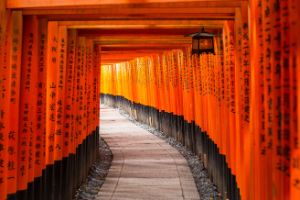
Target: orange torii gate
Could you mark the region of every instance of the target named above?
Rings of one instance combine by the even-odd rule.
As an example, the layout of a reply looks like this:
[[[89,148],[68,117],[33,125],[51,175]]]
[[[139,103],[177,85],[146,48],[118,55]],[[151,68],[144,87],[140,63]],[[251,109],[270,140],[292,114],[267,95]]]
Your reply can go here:
[[[58,22],[49,22],[36,16],[29,16],[23,17],[20,11],[5,11],[1,5],[1,86],[2,90],[1,101],[1,126],[0,199],[71,199],[76,189],[86,176],[88,170],[95,158],[98,144],[99,108],[99,73],[100,62],[99,53],[100,49],[90,40],[78,37],[76,30],[69,30],[64,26],[58,26]]]
[[[99,119],[100,67],[101,71],[101,91],[107,99],[118,99],[126,107],[132,106],[134,117],[168,133],[205,160],[210,175],[224,197],[231,199],[298,199],[300,195],[299,150],[300,88],[299,33],[300,8],[295,0],[278,1],[252,0],[197,0],[193,1],[173,0],[113,0],[72,1],[68,0],[7,0],[0,2],[0,182],[0,199],[69,199],[85,177],[89,167],[94,160],[97,147]],[[182,36],[197,29],[200,25],[215,33],[216,54],[196,56],[190,53],[190,39]]]

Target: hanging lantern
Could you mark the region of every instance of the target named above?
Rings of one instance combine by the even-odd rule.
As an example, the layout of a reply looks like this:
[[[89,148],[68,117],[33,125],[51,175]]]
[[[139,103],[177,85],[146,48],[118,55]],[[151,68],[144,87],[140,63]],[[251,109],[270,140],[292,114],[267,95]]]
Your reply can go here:
[[[202,31],[191,35],[192,37],[192,54],[213,53],[212,54],[216,53],[214,51],[214,35],[210,33],[204,32],[204,29],[202,29]]]

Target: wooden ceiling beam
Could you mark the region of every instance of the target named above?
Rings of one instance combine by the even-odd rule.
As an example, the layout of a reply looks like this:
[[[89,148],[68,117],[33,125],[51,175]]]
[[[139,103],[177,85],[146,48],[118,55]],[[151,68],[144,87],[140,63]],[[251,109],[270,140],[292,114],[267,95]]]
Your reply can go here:
[[[57,23],[61,26],[67,26],[68,28],[81,29],[152,29],[163,28],[167,29],[174,28],[182,28],[180,29],[189,28],[195,28],[201,26],[205,27],[209,27],[222,28],[225,21],[221,20],[166,20],[152,20],[148,19],[146,20],[113,20],[81,21],[61,21]]]
[[[134,59],[138,57],[143,57],[147,56],[156,55],[160,53],[163,53],[161,52],[153,52],[149,53],[150,52],[146,53],[142,53],[128,54],[116,54],[102,55],[101,57],[101,61],[108,60],[112,61],[113,60],[117,60],[115,61],[122,60],[129,60]]]
[[[136,49],[112,49],[102,50],[101,52],[101,56],[108,55],[124,55],[136,53],[145,53],[145,54],[149,53],[153,53],[161,51],[168,51],[174,49],[182,49],[186,46],[180,46],[176,47],[168,47],[154,48]]]
[[[120,14],[94,15],[89,15],[88,13],[84,15],[70,15],[66,14],[56,15],[40,15],[41,18],[45,18],[49,20],[50,21],[62,21],[71,20],[75,21],[90,20],[115,20],[130,19],[155,20],[174,19],[178,20],[183,19],[188,19],[209,20],[231,20],[235,18],[234,14],[222,14],[218,13],[204,14],[199,13],[193,14],[188,13],[186,14],[175,14],[177,13],[169,14],[162,14],[164,13],[152,15],[146,14],[134,14],[136,15],[128,14],[120,15]]]
[[[171,14],[213,14],[218,13],[226,15],[227,14],[231,14],[235,12],[235,7],[196,7],[166,8],[150,8],[146,7],[135,9],[137,8],[130,8],[110,7],[112,8],[98,9],[93,8],[89,9],[84,9],[80,8],[76,9],[24,9],[23,14],[26,15],[66,15],[64,14],[71,15],[100,15],[98,16],[106,15],[104,16],[111,15],[121,15],[119,16],[126,15],[137,15],[141,14],[146,15]]]
[[[162,35],[183,35],[199,31],[200,26],[198,26],[194,28],[188,27],[190,28],[175,28],[177,29],[157,28],[137,29],[124,29],[126,28],[120,29],[82,29],[78,30],[78,35],[83,36],[93,37],[93,36],[97,37],[98,36],[116,36],[114,35],[123,36],[133,36],[133,35],[137,36],[141,36]],[[206,31],[211,32],[211,30],[206,29]]]
[[[180,41],[176,40],[172,41],[161,41],[163,40],[157,41],[132,41],[126,40],[110,41],[97,41],[96,39],[95,44],[102,46],[103,45],[109,45],[118,44],[116,45],[123,44],[146,44],[144,45],[153,44],[158,44],[156,43],[165,44],[191,44],[191,40]]]
[[[7,7],[13,9],[23,9],[23,15],[38,15],[53,20],[61,21],[66,20],[109,19],[179,19],[217,19],[221,20],[230,19],[234,19],[235,15],[235,9],[241,6],[241,2],[246,1],[247,0],[165,0],[119,0],[115,1],[109,0],[105,1],[101,0],[76,0],[78,1],[70,0],[7,0]]]
[[[170,51],[171,50],[179,49],[183,49],[187,46],[180,46],[182,47],[172,48],[153,49],[135,50],[121,50],[105,51],[101,51],[101,59],[118,59],[129,58],[127,57],[133,58],[138,57],[151,55],[155,54],[159,54]]]
[[[151,44],[155,43],[159,44],[163,43],[167,44],[171,44],[184,43],[191,42],[191,38],[190,37],[180,36],[167,36],[163,35],[159,36],[138,36],[140,37],[132,36],[119,36],[115,35],[117,36],[108,36],[90,37],[86,37],[87,39],[91,39],[100,44],[124,44],[124,42],[130,42],[127,44],[138,44],[142,43],[147,44]]]
[[[181,36],[193,33],[198,32],[202,26],[198,26],[193,27],[181,28],[156,28],[150,29],[152,28],[140,29],[125,29],[127,28],[119,29],[79,29],[78,31],[78,35],[81,36],[89,37],[108,36],[160,36]],[[212,33],[217,34],[221,32],[221,28],[209,27],[203,26],[205,27],[205,31]]]
[[[108,56],[104,56],[102,57],[101,55],[101,64],[113,63],[117,63],[129,61],[135,59],[139,57],[144,57],[148,56],[157,55],[160,53],[164,53],[162,52],[155,52],[151,53],[146,53],[148,54],[142,53],[129,55],[121,56],[123,55],[119,55],[115,54],[117,55]]]
[[[240,3],[247,0],[87,0],[62,0],[25,0],[27,1],[21,0],[7,0],[7,8],[13,9],[28,8],[76,8],[80,7],[84,8],[107,7],[117,6],[125,8],[128,7],[139,8],[144,6],[148,6],[149,8],[154,7],[181,7],[188,6],[192,7],[196,6],[203,7],[233,7],[240,6]]]
[[[155,44],[156,43],[150,44],[146,44],[142,43],[138,44],[133,44],[129,43],[127,44],[123,44],[105,45],[101,45],[101,48],[104,52],[105,50],[122,49],[153,49],[166,48],[170,48],[172,49],[184,47],[191,44],[184,44],[186,43],[180,44],[163,44],[159,43]]]
[[[135,58],[128,58],[124,59],[120,59],[116,60],[112,59],[113,60],[107,59],[101,61],[101,65],[113,65],[114,64],[127,62],[134,59]]]
[[[169,48],[157,50],[156,49],[154,50],[148,49],[150,50],[144,50],[126,51],[106,51],[102,52],[101,50],[101,59],[104,58],[122,58],[130,56],[137,57],[142,55],[147,56],[145,55],[157,54],[167,52],[171,50],[179,49],[183,49],[184,47],[180,48]]]

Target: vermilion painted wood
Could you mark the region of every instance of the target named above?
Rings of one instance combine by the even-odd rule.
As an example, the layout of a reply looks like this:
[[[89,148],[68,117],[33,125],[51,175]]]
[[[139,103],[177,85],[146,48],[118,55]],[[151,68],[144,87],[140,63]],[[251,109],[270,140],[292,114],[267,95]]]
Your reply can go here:
[[[132,20],[134,19],[122,20],[108,20],[110,19],[102,20],[91,20],[69,21],[65,20],[63,21],[59,21],[59,25],[63,25],[67,26],[71,28],[104,28],[106,27],[111,29],[137,28],[139,29],[144,28],[152,29],[155,28],[171,28],[175,29],[182,28],[195,28],[200,26],[211,27],[222,27],[224,21],[220,20],[209,20],[193,18],[180,20],[176,19],[165,19],[161,20],[151,19],[144,20],[140,19]]]
[[[105,36],[101,37],[93,38],[94,39],[96,44],[101,45],[109,45],[116,44],[114,45],[124,44],[128,44],[130,41],[130,44],[160,44],[190,44],[191,42],[191,38],[183,37],[162,37],[164,36],[157,37],[159,36],[153,37],[120,37],[110,37]]]
[[[94,78],[93,76],[94,81],[93,85],[94,89],[93,100],[95,101],[93,113],[94,113],[94,125],[95,127],[99,127],[100,125],[99,117],[100,111],[99,107],[100,103],[100,99],[98,95],[100,94],[100,87],[101,69],[100,71],[101,63],[101,58],[102,60],[101,53],[101,47],[95,44],[94,45],[94,66],[93,70]]]
[[[19,128],[18,138],[19,136],[18,147],[18,178],[18,190],[26,190],[28,183],[33,181],[34,177],[35,146],[35,139],[36,127],[33,122],[36,120],[37,104],[36,106],[37,96],[37,77],[38,61],[37,57],[38,51],[38,38],[36,34],[38,33],[38,18],[31,16],[27,16],[29,17],[24,18],[24,27],[23,38],[22,61],[20,91],[20,95],[22,96],[22,100],[20,102],[19,113],[20,117]]]
[[[164,48],[173,48],[171,49],[186,47],[190,45],[190,43],[186,44],[163,44],[157,43],[149,44],[143,43],[133,44],[130,43],[126,44],[113,44],[101,45],[101,48],[111,47],[116,48],[123,48],[132,47],[132,48],[136,47],[138,48],[145,47],[144,51],[145,50],[151,50],[152,46],[154,49],[159,47]],[[96,44],[96,41],[95,42]]]
[[[92,45],[96,44],[99,52],[102,47],[101,63],[129,62],[122,64],[122,70],[118,72],[119,80],[114,77],[116,65],[110,66],[103,76],[110,74],[106,81],[111,80],[113,86],[109,85],[106,89],[114,94],[123,94],[134,101],[148,105],[155,105],[158,109],[183,115],[190,121],[195,119],[221,149],[225,155],[229,166],[236,175],[243,199],[282,199],[291,197],[297,199],[299,181],[298,165],[299,153],[295,142],[300,138],[295,123],[299,118],[300,109],[296,112],[296,102],[299,104],[299,62],[294,69],[295,52],[296,46],[290,42],[296,40],[294,29],[282,29],[297,24],[291,20],[295,17],[300,20],[299,12],[295,11],[295,0],[281,1],[279,5],[281,10],[280,14],[273,12],[275,1],[251,1],[250,14],[248,15],[248,1],[227,0],[203,1],[163,0],[102,1],[98,0],[86,1],[60,0],[8,0],[7,5],[12,8],[24,8],[23,14],[28,16],[35,14],[57,22],[52,23],[80,30],[81,41],[80,48],[81,53],[73,59],[82,59],[75,65],[80,67],[79,81],[78,90],[74,89],[77,95],[86,98],[90,98],[89,94],[91,82],[86,80],[92,76],[88,73],[89,58],[86,63],[82,55],[88,55]],[[190,61],[190,52],[176,53],[170,49],[185,48],[192,40],[181,36],[195,30],[200,26],[205,26],[210,31],[218,33],[219,29],[224,27],[224,19],[232,19],[224,28],[225,57],[229,56],[230,32],[234,29],[234,59],[225,58],[224,68],[220,67],[220,62],[215,60],[212,64],[212,57],[204,56],[198,59],[195,55]],[[14,26],[8,27],[9,33],[6,37],[8,44],[3,46],[3,34],[0,33],[0,47],[6,49],[7,62],[3,58],[3,52],[0,48],[1,73],[1,87],[9,88],[15,75],[11,73],[15,58],[12,43],[18,41],[18,48],[22,42],[13,38],[14,34],[21,38],[16,31],[11,31],[15,27],[20,27],[22,14],[18,14],[16,22],[7,21]],[[14,128],[21,124],[21,117],[11,115],[10,113],[19,113],[19,105],[23,106],[24,102],[11,105],[8,97],[0,100],[6,107],[1,107],[8,113],[3,120],[8,126],[5,131],[19,132]],[[7,174],[0,169],[0,177],[9,177],[8,184],[9,193],[15,193],[16,181],[15,171]],[[245,97],[249,94],[249,62],[251,61],[251,116],[250,123],[245,120],[248,116],[248,101]],[[246,55],[248,38],[247,21],[251,22],[252,43],[251,48],[252,56]],[[213,91],[218,91],[222,85],[224,80],[225,94],[220,107]],[[170,84],[173,80],[174,70],[178,72],[177,76],[183,75],[183,82],[179,82],[179,89],[173,88]],[[80,134],[77,144],[81,143],[89,131],[83,124],[78,130]],[[278,17],[280,26],[271,30],[271,45],[268,44],[268,27],[273,27]],[[278,29],[282,40],[279,48],[275,45],[273,40]],[[279,62],[274,59],[275,54],[267,55],[268,49],[280,51]],[[161,87],[153,89],[148,87],[153,85],[154,76],[160,78],[159,82]],[[10,165],[15,157],[6,155],[1,157]],[[177,70],[174,66],[174,53],[181,60]],[[280,141],[273,132],[278,132],[280,137],[290,134],[286,141]],[[4,147],[16,145],[4,137]],[[52,80],[54,71],[48,70],[47,81]],[[206,83],[198,94],[197,82]],[[144,57],[137,60],[146,68],[137,69],[138,62],[135,57]],[[79,113],[88,121],[87,109]],[[156,64],[152,69],[146,62],[150,59]],[[276,62],[280,65],[280,74],[275,74]],[[281,146],[285,146],[285,156],[278,155],[281,151]],[[49,131],[48,127],[46,143],[49,149]],[[120,84],[123,80],[128,81],[127,88]],[[47,55],[53,55],[52,48],[48,47]],[[280,97],[280,108],[277,110],[276,101]],[[152,73],[148,78],[145,74],[146,69]],[[0,192],[0,198],[6,193],[5,189]],[[2,6],[1,20],[5,19]],[[134,67],[129,71],[125,71],[129,65]],[[11,91],[6,90],[5,94],[12,96]],[[125,74],[130,76],[132,80],[125,79]],[[298,96],[295,95],[296,85],[298,86]],[[87,84],[87,88],[79,88],[83,84]],[[87,99],[79,102],[84,106]],[[48,58],[48,67],[53,65]],[[49,118],[49,96],[47,111]],[[202,103],[199,107],[193,101]],[[264,11],[271,9],[270,15]],[[279,88],[277,92],[269,88]],[[184,97],[176,99],[176,94]],[[79,110],[80,105],[73,102]],[[136,84],[138,79],[143,85]],[[52,28],[49,33],[55,35]],[[93,73],[97,75],[97,66]],[[234,100],[234,106],[228,105]],[[288,63],[289,69],[283,68]],[[2,27],[6,22],[0,21]],[[272,68],[268,69],[270,60]],[[230,113],[233,107],[235,114]],[[201,114],[193,113],[199,110]],[[266,155],[261,154],[266,149]],[[95,83],[99,79],[95,76]],[[19,58],[17,65],[19,71]],[[199,65],[199,70],[194,68]],[[152,95],[157,97],[152,100]],[[217,127],[217,122],[222,124]],[[273,133],[268,133],[271,128]],[[202,92],[208,92],[204,96]],[[219,72],[224,79],[220,78]],[[23,179],[20,183],[24,185]],[[229,63],[234,60],[234,64]]]
[[[58,27],[57,22],[48,22],[48,26],[47,49],[47,64],[46,68],[47,72],[46,93],[46,140],[45,144],[46,148],[46,165],[54,165],[55,138],[56,113],[57,94],[58,80],[57,81],[58,61],[58,39],[59,41],[58,32]]]
[[[243,180],[242,178],[240,169],[242,168],[241,163],[242,156],[241,153],[243,153],[239,150],[242,148],[241,145],[242,136],[241,135],[241,124],[240,122],[242,121],[240,112],[241,113],[242,113],[241,108],[241,98],[242,92],[241,94],[242,82],[238,79],[242,79],[242,75],[241,71],[242,67],[242,57],[241,53],[239,53],[235,55],[235,76],[237,80],[235,83],[235,112],[237,113],[236,118],[236,147],[238,151],[237,152],[236,160],[237,174],[237,182],[240,187],[244,187],[241,185]],[[242,21],[240,20],[235,20],[234,24],[235,28],[235,42],[236,40],[235,47],[236,51],[241,52],[242,50]],[[242,19],[242,16],[240,8],[236,8],[236,18],[241,19]],[[227,142],[226,147],[226,149],[231,148],[229,147]],[[226,150],[226,154],[227,152],[229,150]]]
[[[280,52],[281,48],[280,44],[276,42],[276,36],[281,30],[280,21],[276,20],[280,17],[280,11],[275,7],[271,8],[272,13],[271,24],[272,28],[271,33],[273,40],[271,43],[271,52],[273,52],[271,58],[273,61],[271,64],[270,76],[271,81],[270,85],[274,88],[280,88],[280,77],[281,75],[277,72],[277,68],[281,63],[280,59],[276,59],[275,52]],[[271,169],[272,175],[272,191],[276,191],[277,196],[272,197],[276,200],[286,198],[284,190],[282,186],[283,178],[283,174],[276,166],[282,160],[276,148],[271,148],[272,165]],[[271,101],[275,103],[271,106],[269,105],[271,115],[277,116],[281,114],[280,108],[280,101],[281,95],[279,90],[272,90],[272,91],[266,101]],[[269,124],[269,129],[271,128],[274,133],[279,133],[280,129],[280,118],[273,118]],[[272,136],[272,142],[274,146],[279,147],[281,146],[281,142],[279,137]],[[276,0],[271,0],[268,6],[274,5],[276,2]],[[293,50],[290,52],[290,56],[295,55]],[[291,105],[294,103],[291,101]],[[291,80],[292,82],[292,77]]]
[[[79,29],[79,35],[85,36],[87,37],[100,36],[98,35],[105,36],[122,36],[120,35],[129,36],[141,36],[162,35],[180,35],[180,36],[189,34],[197,32],[200,30],[200,25],[195,25],[192,27],[187,25],[186,27],[184,26],[179,26],[174,25],[174,27],[170,26],[171,25],[153,28],[137,29],[127,28],[124,26],[123,28],[115,29]],[[216,31],[217,27],[214,28],[210,27],[206,27],[205,31],[210,32],[220,32],[220,30],[217,30]],[[222,26],[220,24],[220,29],[221,29]]]
[[[292,66],[293,61],[290,57],[291,53],[286,49],[281,52],[280,59],[280,73],[280,85],[283,87],[280,91],[280,95],[282,98],[280,99],[281,105],[280,110],[283,117],[281,119],[281,127],[280,134],[282,134],[281,146],[279,148],[291,149],[291,144],[294,139],[292,137],[292,131],[291,127],[293,123],[292,114],[292,105],[290,101],[292,97],[292,87],[285,87],[286,83],[290,84],[291,77],[290,73],[290,69]],[[280,44],[281,49],[287,46],[291,47],[292,42],[290,32],[294,26],[290,23],[291,17],[288,7],[289,7],[290,3],[289,1],[280,1],[280,8],[282,8],[279,13],[280,17],[280,21],[281,29],[280,33],[281,37]],[[291,152],[287,152],[281,155],[280,169],[279,169],[283,176],[281,187],[283,187],[285,198],[289,199],[291,194],[290,192],[291,190],[290,180],[291,164],[290,160],[291,156]],[[267,31],[264,31],[265,37],[267,37]],[[287,101],[290,103],[283,103]],[[295,49],[291,50],[295,52]]]
[[[260,21],[261,13],[260,0],[255,0],[251,2],[251,18],[253,19],[251,22],[251,35],[250,39],[251,43],[251,56],[253,59],[251,63],[253,67],[251,73],[251,86],[253,93],[251,100],[251,120],[253,124],[252,127],[252,132],[254,135],[254,143],[255,147],[254,156],[254,174],[257,174],[254,178],[254,199],[261,199],[261,193],[265,194],[262,189],[261,184],[262,184],[261,179],[262,178],[260,165],[261,163],[261,139],[260,141],[261,128],[262,98],[261,100],[262,74],[260,73],[261,69],[257,66],[260,66],[259,62],[259,58],[262,53],[262,50],[260,45],[262,42],[261,34],[262,36],[262,27]]]
[[[77,31],[75,30],[69,30],[68,33],[67,53],[67,57],[66,62],[67,62],[66,71],[66,79],[65,83],[66,93],[65,100],[66,98],[65,114],[65,132],[66,136],[64,137],[68,138],[67,143],[64,147],[69,149],[63,152],[64,157],[67,157],[70,153],[75,154],[75,148],[76,150],[75,141],[75,130],[74,128],[75,124],[75,120],[72,120],[76,113],[74,108],[73,110],[71,106],[75,104],[75,95],[74,97],[75,89],[75,63],[76,53]]]
[[[87,83],[86,88],[87,95],[86,96],[86,126],[87,124],[86,131],[88,135],[89,136],[95,129],[95,127],[93,127],[92,107],[92,95],[93,71],[93,48],[93,40],[87,40],[87,70],[86,79]]]
[[[6,168],[8,157],[7,153],[4,148],[8,146],[8,135],[6,134],[8,130],[8,109],[6,105],[8,104],[9,100],[8,96],[9,92],[8,90],[3,88],[8,88],[9,84],[8,75],[7,59],[5,59],[6,55],[6,51],[7,47],[5,43],[7,36],[6,32],[7,30],[7,24],[8,14],[5,9],[5,2],[1,0],[0,5],[0,81],[1,79],[0,86],[2,89],[0,97],[0,110],[2,114],[0,121],[1,126],[0,133],[2,139],[0,142],[1,149],[0,152],[0,162],[4,164],[0,166],[0,199],[5,199],[7,192],[7,166]]]
[[[126,5],[121,7],[119,6],[114,6],[102,8],[86,8],[84,13],[81,6],[80,8],[72,10],[69,10],[62,8],[58,10],[49,8],[47,9],[26,9],[24,16],[29,14],[34,15],[57,15],[68,14],[66,15],[74,14],[85,15],[90,16],[88,15],[109,16],[112,14],[121,15],[129,15],[127,16],[141,15],[158,16],[158,14],[169,14],[174,15],[175,13],[179,15],[188,14],[193,14],[199,16],[200,14],[214,16],[210,14],[212,14],[228,16],[232,16],[234,12],[234,7],[226,7],[204,6],[199,6],[199,4],[193,7],[186,5],[180,7],[176,7],[171,5],[170,7],[162,7],[156,6],[158,7],[141,6],[134,8]]]
[[[10,134],[10,138],[8,142],[8,161],[7,165],[8,169],[7,178],[7,194],[15,194],[17,190],[18,177],[17,176],[18,156],[19,152],[17,151],[18,147],[19,119],[20,88],[21,70],[21,61],[22,39],[22,27],[23,29],[22,12],[20,11],[14,11],[8,21],[9,25],[8,40],[7,52],[8,66],[7,64],[9,77],[8,75],[9,84],[14,86],[9,87],[9,93],[8,97],[9,101],[7,106],[9,113],[9,120],[7,124],[8,128],[8,133]]]
[[[296,51],[298,56],[297,59],[297,78],[298,76],[297,84],[297,88],[298,116],[297,120],[298,118],[297,125],[298,123],[297,140],[298,144],[300,141],[300,94],[300,83],[299,79],[300,75],[300,56],[299,58],[300,52],[300,39],[298,36],[297,38],[297,47]],[[291,197],[292,199],[296,199],[300,198],[300,190],[297,186],[299,185],[295,184],[296,182],[297,184],[300,179],[300,169],[293,166],[291,184],[293,186],[292,188]],[[295,14],[295,16],[294,16],[297,20],[296,26],[298,31],[300,30],[300,22],[299,24],[300,16],[300,5],[295,1],[293,1],[293,5],[295,5],[296,3],[295,9],[296,7],[296,12],[293,10]],[[293,155],[293,159],[296,163],[300,158],[300,152],[299,148],[295,149],[294,150]]]
[[[76,39],[75,44],[75,49],[73,53],[75,54],[74,57],[74,65],[73,90],[73,95],[72,102],[73,108],[72,106],[73,117],[72,119],[73,123],[72,136],[73,134],[74,138],[72,153],[74,153],[75,155],[79,142],[79,138],[78,117],[78,113],[79,91],[79,85],[80,67],[79,69],[80,64],[80,60],[79,59],[81,51],[80,52],[79,45],[79,41],[76,30],[73,31],[76,32],[72,34],[74,34],[73,39]]]
[[[173,45],[171,46],[160,44],[161,45],[153,46],[148,47],[147,45],[143,46],[135,47],[130,46],[124,47],[118,47],[114,46],[108,47],[103,46],[102,49],[102,53],[110,53],[108,52],[117,53],[128,52],[132,51],[139,52],[156,51],[156,50],[159,51],[177,48],[182,48],[186,46],[187,45],[176,45],[178,46]]]
[[[149,1],[134,6],[134,7],[127,3],[122,5],[117,3],[109,2],[112,4],[106,5],[101,5],[102,1],[98,2],[92,6],[87,6],[81,5],[77,8],[72,10],[68,9],[80,2],[73,2],[69,4],[68,8],[62,9],[64,6],[58,10],[53,8],[56,2],[50,2],[54,4],[48,6],[44,5],[43,9],[34,9],[38,4],[27,7],[24,13],[29,14],[44,15],[49,16],[51,20],[62,20],[67,18],[75,20],[91,19],[101,19],[115,18],[113,19],[130,18],[136,19],[141,18],[152,19],[177,18],[186,19],[190,18],[205,19],[234,19],[234,8],[240,6],[240,1],[220,1],[194,1],[188,2],[184,1],[152,3]],[[18,4],[18,2],[8,2],[8,7],[12,6],[12,4]],[[65,3],[68,4],[68,2],[59,2],[60,5]],[[39,2],[40,6],[42,4],[48,2]],[[34,4],[36,2],[30,2],[30,3]],[[83,6],[83,10],[79,8]],[[87,4],[93,3],[91,1]]]
[[[46,163],[45,154],[46,150],[44,145],[46,141],[46,118],[45,114],[46,106],[46,81],[47,77],[46,72],[46,64],[47,38],[48,22],[44,19],[39,19],[38,42],[38,85],[37,89],[38,97],[36,104],[37,104],[36,125],[37,130],[35,135],[36,137],[36,146],[35,169],[35,177],[42,177],[42,172],[46,167]]]
[[[88,20],[123,20],[124,18],[133,19],[137,20],[142,19],[163,20],[166,19],[183,19],[187,20],[192,19],[213,20],[234,20],[234,14],[224,14],[220,13],[208,14],[201,14],[203,13],[195,14],[163,14],[139,14],[133,15],[127,14],[123,14],[113,13],[115,14],[100,15],[102,14],[95,15],[97,14],[91,15],[86,14],[84,15],[74,14],[70,14],[50,15],[51,14],[46,15],[47,19],[53,21],[60,21],[71,20],[75,21]],[[87,10],[85,9],[81,12],[86,12]],[[43,16],[45,15],[40,15]]]
[[[56,86],[56,95],[55,112],[56,118],[55,129],[55,133],[54,148],[55,146],[54,157],[55,161],[59,161],[62,160],[63,156],[64,146],[65,120],[64,118],[65,114],[64,113],[65,103],[66,95],[65,97],[66,90],[65,86],[66,78],[66,71],[67,65],[66,61],[67,55],[67,46],[68,42],[67,35],[67,28],[63,26],[59,26],[58,30],[57,47],[57,70],[55,71],[56,81],[57,79]]]
[[[84,86],[85,82],[84,76],[85,78],[86,62],[86,38],[82,37],[78,37],[78,57],[79,77],[79,86],[78,95],[79,99],[78,104],[78,111],[77,115],[78,119],[78,129],[79,133],[78,140],[78,145],[82,144],[85,135],[84,128],[85,125],[83,119],[84,121],[84,111],[85,113],[84,107],[85,105],[83,104],[85,96]]]
[[[104,62],[107,63],[107,61],[111,62],[115,62],[113,63],[120,61],[127,60],[125,61],[132,60],[134,58],[138,57],[149,56],[156,55],[160,53],[163,53],[161,52],[150,52],[146,53],[142,53],[128,54],[123,55],[125,54],[108,55],[102,55],[101,59],[103,63]]]
[[[213,7],[221,7],[234,6],[238,6],[242,0],[190,0],[186,1],[180,0],[131,0],[128,3],[128,0],[92,0],[88,2],[81,0],[76,1],[70,0],[58,1],[60,0],[33,0],[29,1],[15,0],[7,0],[7,8],[36,8],[59,7],[86,7],[92,6],[111,5],[115,5],[122,4],[120,5],[130,6],[130,4],[142,4],[147,5],[151,4],[158,5],[164,4],[169,6],[174,4],[176,5],[183,6],[188,4],[193,5],[201,5],[204,7],[210,6]]]

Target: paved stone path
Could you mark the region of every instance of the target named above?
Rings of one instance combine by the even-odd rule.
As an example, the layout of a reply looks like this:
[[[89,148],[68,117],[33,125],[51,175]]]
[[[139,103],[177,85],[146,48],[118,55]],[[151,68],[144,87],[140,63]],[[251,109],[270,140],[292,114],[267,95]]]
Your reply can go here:
[[[102,105],[101,108],[100,134],[111,148],[113,155],[113,162],[105,181],[98,195],[97,199],[102,200],[148,199],[163,200],[183,200],[188,199],[192,200],[200,199],[192,175],[185,159],[179,152],[164,141],[145,130],[137,126],[122,116],[115,110]]]

